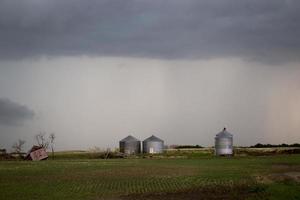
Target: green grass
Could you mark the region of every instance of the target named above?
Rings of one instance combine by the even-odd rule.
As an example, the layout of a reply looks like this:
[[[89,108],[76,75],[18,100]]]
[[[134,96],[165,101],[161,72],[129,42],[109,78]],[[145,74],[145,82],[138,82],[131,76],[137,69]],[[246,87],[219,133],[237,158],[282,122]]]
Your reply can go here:
[[[257,176],[266,177],[271,174],[278,174],[291,171],[296,172],[300,172],[300,155],[282,155],[278,156],[221,158],[211,157],[191,157],[187,159],[177,158],[149,159],[113,159],[109,160],[87,159],[76,159],[72,156],[55,160],[50,160],[38,162],[24,161],[0,161],[0,198],[5,200],[16,199],[20,200],[25,199],[87,199],[105,199],[129,195],[144,194],[150,194],[174,192],[203,188],[210,188],[227,187],[234,188],[239,185],[246,185],[250,192],[259,195],[252,198],[257,199],[258,198],[265,199],[300,199],[300,184],[292,180],[285,181],[275,179],[267,182],[257,182]]]

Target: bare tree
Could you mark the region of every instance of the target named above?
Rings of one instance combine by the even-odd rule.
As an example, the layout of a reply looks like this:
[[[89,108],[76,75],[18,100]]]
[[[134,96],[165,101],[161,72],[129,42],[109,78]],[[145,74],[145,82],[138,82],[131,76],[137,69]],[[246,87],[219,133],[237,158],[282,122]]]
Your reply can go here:
[[[35,138],[39,146],[45,149],[48,149],[49,145],[49,141],[47,137],[46,139],[46,132],[40,132],[39,134],[35,135]]]
[[[26,142],[27,141],[23,140],[19,139],[17,142],[12,145],[13,151],[18,154],[21,155],[23,148],[23,147]]]
[[[54,142],[56,137],[54,133],[49,134],[48,138],[46,132],[40,132],[39,134],[35,135],[35,139],[38,145],[39,146],[47,150],[50,146],[52,153],[52,157],[54,160]]]
[[[52,155],[52,159],[54,159],[54,141],[56,137],[54,133],[51,133],[49,136],[49,140],[51,147]]]

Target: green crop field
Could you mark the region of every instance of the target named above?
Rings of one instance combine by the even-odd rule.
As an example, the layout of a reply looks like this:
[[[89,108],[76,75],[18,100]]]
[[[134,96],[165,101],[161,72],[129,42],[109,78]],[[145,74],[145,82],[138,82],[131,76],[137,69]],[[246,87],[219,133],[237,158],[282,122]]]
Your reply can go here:
[[[163,158],[111,159],[105,160],[101,159],[67,158],[37,162],[25,161],[0,161],[0,199],[6,200],[61,199],[89,199],[93,200],[100,199],[109,199],[113,200],[124,199],[221,199],[300,199],[300,155],[292,155],[264,156],[256,157],[252,156],[228,158],[204,157],[178,158]]]

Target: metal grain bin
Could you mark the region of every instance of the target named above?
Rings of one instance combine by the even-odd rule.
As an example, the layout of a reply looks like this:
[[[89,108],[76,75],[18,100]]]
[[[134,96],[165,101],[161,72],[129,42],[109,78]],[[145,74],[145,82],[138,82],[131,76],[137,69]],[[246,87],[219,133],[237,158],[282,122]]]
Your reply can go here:
[[[120,147],[120,152],[127,154],[139,154],[141,151],[141,141],[130,135],[120,141],[119,143]]]
[[[163,151],[164,145],[164,141],[157,137],[153,135],[152,136],[148,138],[143,141],[143,153],[151,153],[149,154],[162,153]]]
[[[233,135],[231,133],[227,132],[226,128],[224,128],[223,131],[222,131],[216,135],[215,140],[215,155],[222,156],[232,155],[233,153]]]

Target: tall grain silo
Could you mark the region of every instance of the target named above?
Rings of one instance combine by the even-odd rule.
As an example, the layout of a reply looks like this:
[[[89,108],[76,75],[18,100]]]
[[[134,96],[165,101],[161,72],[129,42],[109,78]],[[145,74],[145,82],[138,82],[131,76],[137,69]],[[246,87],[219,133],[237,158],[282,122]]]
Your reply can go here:
[[[119,144],[120,148],[120,152],[127,154],[139,154],[141,151],[141,141],[130,135],[120,141]]]
[[[223,131],[222,131],[216,135],[215,140],[215,155],[220,156],[228,156],[233,155],[233,135],[226,130],[226,128],[224,128]]]
[[[152,136],[148,138],[143,141],[143,153],[151,153],[149,154],[162,153],[163,151],[164,145],[164,141],[157,137],[153,135]]]

